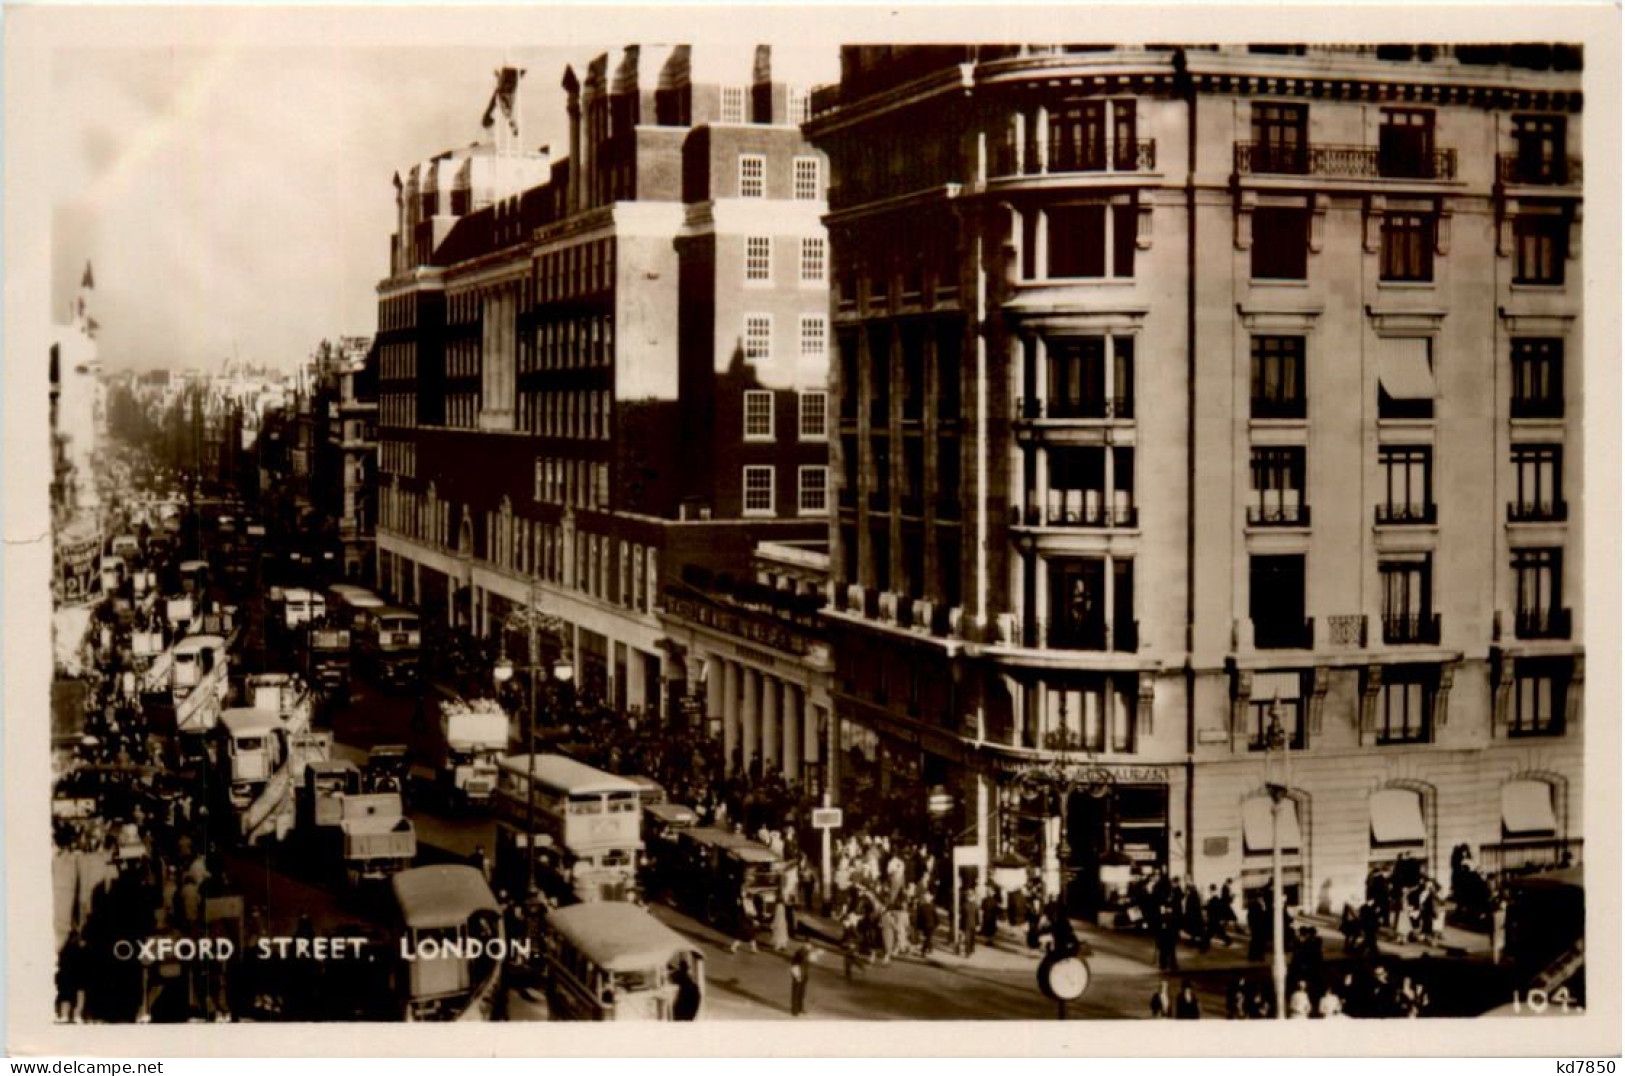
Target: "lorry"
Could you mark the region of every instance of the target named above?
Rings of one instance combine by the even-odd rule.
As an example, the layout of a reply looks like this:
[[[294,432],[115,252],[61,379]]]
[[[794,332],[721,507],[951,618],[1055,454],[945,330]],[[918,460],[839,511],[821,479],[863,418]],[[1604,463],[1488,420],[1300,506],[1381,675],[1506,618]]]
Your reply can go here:
[[[337,861],[347,882],[354,887],[366,881],[379,881],[411,866],[417,852],[415,828],[410,818],[405,816],[401,794],[396,791],[341,796],[338,801],[341,815],[333,838]]]
[[[280,841],[293,831],[297,821],[296,782],[310,763],[324,761],[330,752],[331,738],[310,732],[308,706],[302,697],[287,703],[277,685],[262,686],[255,693],[255,706],[225,709],[216,728],[219,741],[216,757],[221,779],[216,785],[224,794],[235,824],[233,835],[250,845],[267,839]]]
[[[454,699],[443,701],[431,759],[434,787],[445,802],[467,808],[488,804],[497,784],[497,761],[508,747],[509,717],[494,699],[468,700]]]

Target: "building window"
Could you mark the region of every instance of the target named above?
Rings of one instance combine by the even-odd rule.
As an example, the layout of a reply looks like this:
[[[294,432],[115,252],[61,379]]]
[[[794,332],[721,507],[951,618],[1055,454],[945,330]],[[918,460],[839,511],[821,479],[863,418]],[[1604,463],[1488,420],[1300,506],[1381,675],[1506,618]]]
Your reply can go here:
[[[1384,500],[1376,507],[1376,523],[1383,524],[1433,523],[1435,516],[1435,508],[1431,494],[1431,448],[1427,446],[1380,446],[1379,451],[1379,465],[1384,485]]]
[[[1136,710],[1138,695],[1137,679],[1132,675],[1110,677],[1097,674],[1073,674],[1050,679],[1029,689],[1028,698],[1040,726],[1037,746],[1053,751],[1078,751],[1131,753],[1135,750]]]
[[[1388,666],[1383,671],[1376,738],[1378,744],[1400,744],[1427,743],[1431,741],[1431,713],[1438,682],[1437,670],[1427,666]]]
[[[1509,519],[1515,521],[1556,521],[1566,518],[1566,507],[1562,498],[1562,445],[1515,444],[1512,450],[1512,460],[1515,478],[1516,499],[1509,507]]]
[[[765,180],[766,157],[758,154],[742,154],[739,158],[739,197],[760,199],[766,197]]]
[[[818,466],[803,466],[798,469],[798,509],[800,515],[827,515],[828,488],[827,466]]]
[[[1434,114],[1431,110],[1409,108],[1383,108],[1379,133],[1378,170],[1382,177],[1436,179]]]
[[[795,157],[794,162],[794,175],[793,194],[795,200],[808,201],[815,201],[819,199],[821,190],[821,161],[815,157]]]
[[[721,111],[721,123],[728,124],[741,124],[745,122],[745,109],[746,93],[743,86],[724,86],[722,90]]]
[[[1513,121],[1513,138],[1516,150],[1510,165],[1509,181],[1541,185],[1560,185],[1568,182],[1566,148],[1566,126],[1564,116],[1514,116]]]
[[[1511,713],[1509,717],[1509,733],[1513,736],[1554,736],[1563,734],[1571,668],[1570,660],[1565,658],[1524,658],[1515,660]]]
[[[1250,712],[1248,748],[1254,752],[1268,749],[1268,736],[1273,718],[1279,722],[1291,750],[1303,750],[1306,746],[1306,723],[1304,719],[1303,673],[1295,671],[1261,671],[1253,674],[1249,707]]]
[[[1563,638],[1569,634],[1567,610],[1560,608],[1562,592],[1562,550],[1558,548],[1530,548],[1514,550],[1512,559],[1517,605],[1517,636],[1524,639]]]
[[[1431,213],[1405,212],[1389,212],[1384,215],[1381,230],[1380,278],[1385,281],[1406,282],[1428,282],[1433,280],[1436,219]]]
[[[1301,554],[1258,556],[1249,557],[1249,612],[1256,649],[1307,649],[1312,643],[1312,626],[1305,616],[1305,557]]]
[[[1307,280],[1309,233],[1309,212],[1303,207],[1259,206],[1252,213],[1251,277],[1256,280]]]
[[[827,393],[823,391],[807,391],[799,394],[799,436],[801,440],[825,440],[827,436]]]
[[[824,283],[826,276],[826,240],[820,237],[802,238],[800,249],[800,265],[799,278],[801,282],[812,283]]]
[[[771,280],[772,248],[772,241],[770,237],[751,236],[746,238],[745,269],[745,281],[766,282]]]
[[[1563,391],[1563,341],[1559,338],[1525,338],[1511,341],[1512,381],[1511,415],[1515,418],[1559,418],[1564,414]]]
[[[744,435],[746,440],[772,440],[774,435],[774,395],[771,391],[747,390],[744,394]]]
[[[1248,523],[1254,525],[1305,525],[1309,522],[1308,509],[1304,502],[1305,472],[1305,448],[1301,447],[1255,447],[1252,451],[1252,500],[1248,507]]]
[[[799,333],[801,357],[823,361],[827,354],[827,321],[825,315],[802,315],[800,319]]]
[[[1428,644],[1436,645],[1439,640],[1437,616],[1433,613],[1431,589],[1431,554],[1401,559],[1397,558],[1380,561],[1378,567],[1382,588],[1382,618],[1384,643],[1391,645]]]
[[[1134,414],[1134,339],[1130,336],[1055,338],[1046,341],[1047,397],[1028,410],[1026,417],[1117,419],[1131,419]]]
[[[804,88],[796,86],[789,86],[787,92],[788,102],[787,106],[788,120],[791,124],[800,125],[807,123],[811,117],[811,97]]]
[[[1305,342],[1302,336],[1255,336],[1252,340],[1252,417],[1262,419],[1302,419],[1306,417]]]
[[[1048,255],[1045,275],[1051,279],[1096,279],[1110,277],[1129,278],[1133,276],[1137,221],[1137,210],[1133,204],[1084,204],[1053,207],[1044,212]]]
[[[1515,260],[1514,283],[1537,285],[1560,285],[1564,283],[1569,223],[1565,214],[1558,212],[1527,212],[1518,214],[1514,221]]]
[[[1254,103],[1252,110],[1252,125],[1253,143],[1250,163],[1252,172],[1284,174],[1307,174],[1309,170],[1307,127],[1307,106],[1291,104]]]
[[[767,362],[771,357],[772,316],[768,314],[746,314],[745,319],[744,348],[744,357],[747,362]]]
[[[749,516],[774,515],[774,468],[770,466],[746,466],[743,470],[743,513]]]

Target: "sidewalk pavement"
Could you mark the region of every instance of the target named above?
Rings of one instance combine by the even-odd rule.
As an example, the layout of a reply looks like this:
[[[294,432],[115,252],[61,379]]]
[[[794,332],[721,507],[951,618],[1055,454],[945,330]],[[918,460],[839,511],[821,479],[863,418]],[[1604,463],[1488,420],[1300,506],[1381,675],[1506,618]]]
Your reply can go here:
[[[1147,932],[1102,927],[1088,920],[1073,919],[1075,933],[1088,947],[1088,960],[1095,975],[1158,977],[1155,939]],[[979,934],[975,951],[968,958],[953,950],[949,928],[942,926],[927,962],[945,967],[1035,972],[1043,951],[1027,948],[1024,928],[1001,923],[992,943]],[[1489,943],[1486,936],[1446,926],[1435,943],[1405,942],[1388,930],[1379,942],[1382,956],[1413,960],[1422,956],[1489,959]],[[1184,939],[1178,947],[1179,972],[1267,972],[1270,960],[1249,961],[1246,929],[1237,929],[1228,945],[1214,943],[1206,953]],[[1314,926],[1322,939],[1327,959],[1337,959],[1344,955],[1343,941],[1335,917],[1303,914],[1294,919],[1299,926]],[[797,917],[803,931],[838,950],[841,946],[843,929],[832,917],[803,911]]]

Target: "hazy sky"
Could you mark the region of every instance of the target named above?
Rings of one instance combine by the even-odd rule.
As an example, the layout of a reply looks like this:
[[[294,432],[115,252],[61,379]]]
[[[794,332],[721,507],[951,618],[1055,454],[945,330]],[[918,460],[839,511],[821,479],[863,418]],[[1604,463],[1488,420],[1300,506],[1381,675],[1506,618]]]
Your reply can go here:
[[[88,47],[58,50],[53,61],[53,289],[58,317],[71,299],[87,260],[94,262],[102,357],[109,367],[216,366],[229,357],[292,369],[322,337],[375,331],[375,284],[388,270],[388,246],[394,223],[392,175],[437,152],[476,141],[497,68],[507,61],[528,69],[519,94],[526,144],[568,149],[560,80],[566,63],[589,59],[595,49],[257,47],[243,41],[206,48]]]

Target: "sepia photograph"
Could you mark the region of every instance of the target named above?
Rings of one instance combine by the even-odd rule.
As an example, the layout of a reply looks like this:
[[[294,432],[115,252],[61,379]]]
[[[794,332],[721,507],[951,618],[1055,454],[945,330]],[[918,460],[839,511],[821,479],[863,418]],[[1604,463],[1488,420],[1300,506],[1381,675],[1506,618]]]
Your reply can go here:
[[[1618,1051],[1618,445],[1618,334],[1618,43],[1569,34],[1363,22],[1359,41],[1312,19],[1223,44],[1196,10],[1090,44],[1014,43],[1105,32],[1082,20],[905,21],[889,44],[882,12],[848,31],[814,9],[711,14],[691,38],[676,19],[512,9],[488,36],[440,18],[441,35],[396,36],[377,11],[324,40],[316,11],[176,22],[88,8],[28,49],[33,140],[39,273],[7,311],[40,327],[6,357],[7,408],[39,429],[6,432],[6,468],[49,496],[30,508],[8,491],[7,534],[48,533],[26,587],[8,566],[4,672],[49,705],[7,708],[9,923],[59,1051],[82,1026],[604,1022],[1273,1022],[1238,1042],[1347,1042],[1351,1018],[1457,1028],[1449,1018],[1581,1020],[1600,1003]],[[842,1053],[824,1032],[782,1049]]]

